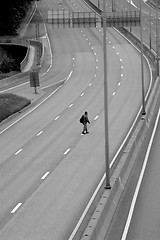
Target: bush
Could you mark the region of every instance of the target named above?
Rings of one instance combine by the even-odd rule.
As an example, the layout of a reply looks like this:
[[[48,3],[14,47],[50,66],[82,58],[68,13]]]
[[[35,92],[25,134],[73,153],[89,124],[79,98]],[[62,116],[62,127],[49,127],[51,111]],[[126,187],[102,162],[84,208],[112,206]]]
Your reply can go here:
[[[2,2],[4,3],[3,4],[0,9],[0,34],[1,36],[8,35],[17,35],[17,30],[19,27],[21,23],[23,18],[24,18],[27,11],[34,0],[6,0]]]
[[[4,73],[7,73],[13,71],[19,71],[19,65],[17,64],[15,59],[12,59],[7,56],[6,55],[0,63],[0,71]]]
[[[5,93],[7,94],[0,94],[0,122],[8,117],[13,114],[19,111],[31,103],[31,101],[27,99],[17,95],[9,93]]]

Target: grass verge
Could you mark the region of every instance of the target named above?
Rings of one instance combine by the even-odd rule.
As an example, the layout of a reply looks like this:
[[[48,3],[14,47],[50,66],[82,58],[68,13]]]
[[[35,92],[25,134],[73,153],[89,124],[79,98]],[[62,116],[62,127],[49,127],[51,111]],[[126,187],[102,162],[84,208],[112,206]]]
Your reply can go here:
[[[13,114],[19,111],[31,103],[32,102],[28,99],[14,94],[8,93],[4,93],[6,94],[0,94],[0,122]]]

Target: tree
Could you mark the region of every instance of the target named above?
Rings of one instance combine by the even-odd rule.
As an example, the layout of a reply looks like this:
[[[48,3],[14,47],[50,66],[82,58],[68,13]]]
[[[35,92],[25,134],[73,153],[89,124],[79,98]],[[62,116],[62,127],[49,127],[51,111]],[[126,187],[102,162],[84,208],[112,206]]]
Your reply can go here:
[[[18,29],[21,23],[23,18],[24,18],[27,11],[29,7],[34,0],[5,0],[3,3],[3,4],[0,9],[0,34],[1,36],[8,35],[14,35],[17,33],[17,29]]]

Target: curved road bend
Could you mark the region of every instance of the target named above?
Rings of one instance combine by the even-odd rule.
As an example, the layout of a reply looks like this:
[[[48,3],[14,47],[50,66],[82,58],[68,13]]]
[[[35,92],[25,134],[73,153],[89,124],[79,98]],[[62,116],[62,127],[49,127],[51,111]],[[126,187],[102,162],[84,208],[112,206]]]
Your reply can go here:
[[[143,20],[142,25],[143,38],[143,42],[147,45],[150,46],[150,25],[151,27],[151,47],[154,52],[156,52],[156,13],[155,9],[149,7],[146,2],[142,0],[142,16]],[[140,1],[138,0],[130,0],[128,1],[119,0],[115,1],[116,10],[119,11],[135,11],[140,10]],[[132,26],[131,28],[131,32],[137,37],[140,39],[140,27],[136,27]],[[106,11],[111,12],[112,10],[112,2],[110,1],[106,1]],[[98,1],[96,0],[92,0],[92,1],[96,6],[98,5]],[[100,1],[100,8],[103,9],[103,2]],[[151,26],[150,23],[150,12],[151,14]],[[128,31],[130,31],[130,27],[127,27]],[[160,17],[160,13],[158,13],[158,17]]]
[[[57,54],[57,63],[61,69],[63,62],[58,60],[58,58],[67,54],[73,63],[70,78],[55,94],[51,93],[50,98],[19,121],[18,121],[1,134],[0,147],[0,173],[1,177],[0,188],[1,193],[0,198],[0,203],[2,207],[0,210],[0,239],[37,239],[65,239],[69,237],[80,215],[83,211],[97,184],[104,172],[104,146],[103,141],[104,135],[103,124],[103,63],[102,40],[102,33],[101,29],[77,29],[55,30],[48,26],[48,30],[51,41],[51,46]],[[108,30],[108,56],[109,108],[110,152],[110,156],[112,157],[125,136],[139,109],[141,102],[141,93],[140,60],[139,53],[125,40],[116,31]],[[86,108],[88,110],[91,123],[89,129],[90,133],[86,136],[81,136],[81,126],[78,121],[79,117]],[[145,88],[147,92],[149,84],[150,74],[147,63],[145,61]],[[52,82],[52,78],[45,74],[43,83],[48,79]],[[54,66],[48,73],[55,70]],[[60,42],[62,47],[58,48]]]
[[[149,7],[146,3],[147,2],[142,0],[142,16],[143,20],[142,25],[143,38],[143,42],[147,45],[150,46],[150,12],[151,14],[151,47],[156,53],[156,20],[155,22],[156,17],[156,13],[155,9]],[[116,9],[119,11],[133,11],[140,10],[140,2],[139,0],[135,0],[127,1],[119,0],[115,2],[116,6]],[[132,25],[131,30],[131,32],[140,39],[140,27],[133,27]],[[110,10],[109,11],[112,9],[111,2],[107,1],[107,6]],[[97,4],[96,0],[91,0],[96,4]],[[128,27],[129,32],[130,31],[130,27]]]

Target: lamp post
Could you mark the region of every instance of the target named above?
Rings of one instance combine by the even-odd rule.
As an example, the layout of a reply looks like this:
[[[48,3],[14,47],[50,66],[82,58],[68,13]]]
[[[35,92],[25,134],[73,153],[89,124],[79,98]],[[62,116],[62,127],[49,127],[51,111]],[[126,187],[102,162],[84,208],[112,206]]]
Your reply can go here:
[[[100,7],[100,0],[98,0],[98,10]]]
[[[152,44],[151,31],[151,7],[149,5],[149,18],[150,24],[149,37],[149,43],[150,49],[151,51]]]
[[[142,82],[142,115],[145,115],[146,114],[145,109],[145,100],[144,85],[144,71],[143,64],[144,66],[143,52],[143,46],[142,31],[142,5],[141,1],[143,0],[140,0],[140,30],[141,46],[141,76],[142,80],[141,78]]]
[[[129,8],[129,13],[131,13],[131,0],[128,0]],[[130,32],[132,32],[132,29],[130,24]]]
[[[157,61],[157,76],[159,76],[159,45],[158,47],[159,43],[159,39],[158,26],[158,20],[159,22],[158,15],[158,0],[156,0],[156,47]]]
[[[103,0],[103,47],[104,65],[104,118],[105,136],[105,155],[106,179],[106,184],[105,188],[108,189],[112,188],[111,187],[110,184],[109,167],[109,142],[108,125],[108,92],[107,75],[107,53],[106,36],[106,5],[105,0]]]
[[[115,1],[116,0],[112,0],[112,12],[116,12]]]

